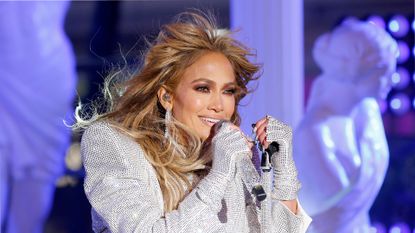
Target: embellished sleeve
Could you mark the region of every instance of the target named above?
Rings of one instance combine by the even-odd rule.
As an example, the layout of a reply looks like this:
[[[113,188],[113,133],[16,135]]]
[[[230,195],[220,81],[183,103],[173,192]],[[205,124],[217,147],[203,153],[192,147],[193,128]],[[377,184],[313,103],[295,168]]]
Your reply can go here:
[[[311,218],[307,214],[298,202],[298,209],[296,215],[286,206],[278,200],[272,200],[273,204],[272,205],[272,214],[273,228],[274,228],[272,232],[276,232],[299,233],[305,233],[307,229],[311,222]]]
[[[294,213],[285,205],[279,200],[278,200],[272,192],[272,172],[266,172],[268,173],[263,173],[261,177],[263,186],[267,194],[267,197],[264,201],[260,202],[260,207],[258,210],[258,214],[261,227],[261,232],[284,233],[305,233],[312,220],[309,216],[304,210],[297,199],[297,204],[298,208],[296,214]]]
[[[144,151],[138,146],[131,146],[134,141],[129,140],[107,124],[100,122],[92,125],[84,133],[81,145],[81,153],[86,173],[84,186],[86,195],[95,212],[101,219],[102,225],[100,229],[93,229],[97,231],[109,230],[111,232],[156,232],[160,233],[173,232],[212,232],[221,227],[213,209],[209,205],[209,196],[201,193],[197,187],[180,203],[178,209],[164,214],[159,198],[151,187],[159,186],[150,181],[149,176],[151,172],[149,168],[150,165],[143,155]],[[200,185],[204,185],[202,181]]]

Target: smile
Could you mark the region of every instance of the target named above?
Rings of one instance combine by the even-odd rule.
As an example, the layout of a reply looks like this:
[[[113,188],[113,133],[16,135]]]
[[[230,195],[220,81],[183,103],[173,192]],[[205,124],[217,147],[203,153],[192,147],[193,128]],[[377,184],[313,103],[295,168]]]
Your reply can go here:
[[[212,126],[216,123],[220,121],[221,119],[210,118],[206,117],[200,117],[200,118],[204,124],[205,124],[211,127]]]

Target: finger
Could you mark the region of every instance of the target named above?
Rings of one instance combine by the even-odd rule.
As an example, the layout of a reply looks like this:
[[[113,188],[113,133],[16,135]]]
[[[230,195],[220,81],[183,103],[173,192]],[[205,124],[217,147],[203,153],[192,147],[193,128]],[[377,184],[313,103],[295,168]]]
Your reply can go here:
[[[267,121],[267,118],[265,117],[263,118],[258,121],[257,120],[257,124],[262,124]]]
[[[260,124],[257,126],[256,134],[258,135],[262,133],[265,133],[266,131],[266,126],[267,126],[266,122],[264,122]]]
[[[235,131],[242,132],[240,128],[232,123],[228,121],[225,121],[221,124],[220,129],[224,128],[222,129],[230,131]]]
[[[232,125],[232,128],[238,131],[242,132],[241,128],[235,125]]]
[[[266,141],[261,142],[263,148],[266,149],[267,149],[270,143],[269,142],[265,140]]]
[[[266,141],[266,133],[264,133],[266,132],[262,133],[258,135],[257,134],[258,139],[261,144],[265,144],[262,142]]]
[[[259,120],[254,124],[253,125],[254,131],[257,131],[255,130],[259,128],[258,127],[264,123],[267,119],[265,117]]]

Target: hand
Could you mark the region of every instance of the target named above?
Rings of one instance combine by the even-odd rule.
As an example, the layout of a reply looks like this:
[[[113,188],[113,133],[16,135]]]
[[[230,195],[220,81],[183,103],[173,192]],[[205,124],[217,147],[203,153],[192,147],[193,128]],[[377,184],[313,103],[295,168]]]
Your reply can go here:
[[[292,200],[297,198],[297,194],[300,187],[300,184],[297,178],[297,172],[292,155],[292,129],[287,125],[270,116],[268,116],[260,120],[256,123],[254,130],[259,141],[265,149],[268,148],[269,144],[273,142],[277,142],[279,146],[279,150],[271,155],[271,161],[274,171],[274,197],[280,200]]]
[[[247,139],[243,134],[238,127],[229,122],[222,121],[217,123],[212,127],[210,135],[205,141],[202,150],[206,153],[210,153],[212,156],[212,167],[208,175],[203,178],[199,183],[197,187],[200,196],[204,200],[217,212],[222,208],[221,200],[224,196],[227,185],[234,175],[238,161],[246,156],[251,157],[252,153]]]
[[[211,134],[213,137],[211,140],[212,160],[212,171],[221,173],[229,178],[234,174],[237,163],[237,161],[246,156],[246,157],[252,158],[252,153],[251,149],[252,144],[239,128],[231,123],[226,121],[221,121],[216,124],[213,128]]]
[[[264,149],[267,149],[269,145],[269,143],[267,140],[267,136],[266,127],[268,123],[268,119],[269,118],[265,117],[258,121],[254,124],[255,126],[253,130],[256,136],[256,141],[257,139]]]

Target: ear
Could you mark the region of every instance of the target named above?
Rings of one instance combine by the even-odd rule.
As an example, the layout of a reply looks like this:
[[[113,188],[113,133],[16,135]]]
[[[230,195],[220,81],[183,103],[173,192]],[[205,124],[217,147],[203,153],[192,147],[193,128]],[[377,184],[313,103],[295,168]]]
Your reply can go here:
[[[167,90],[164,86],[161,86],[157,93],[158,99],[161,104],[165,110],[172,110],[173,106],[173,95],[169,92]]]

